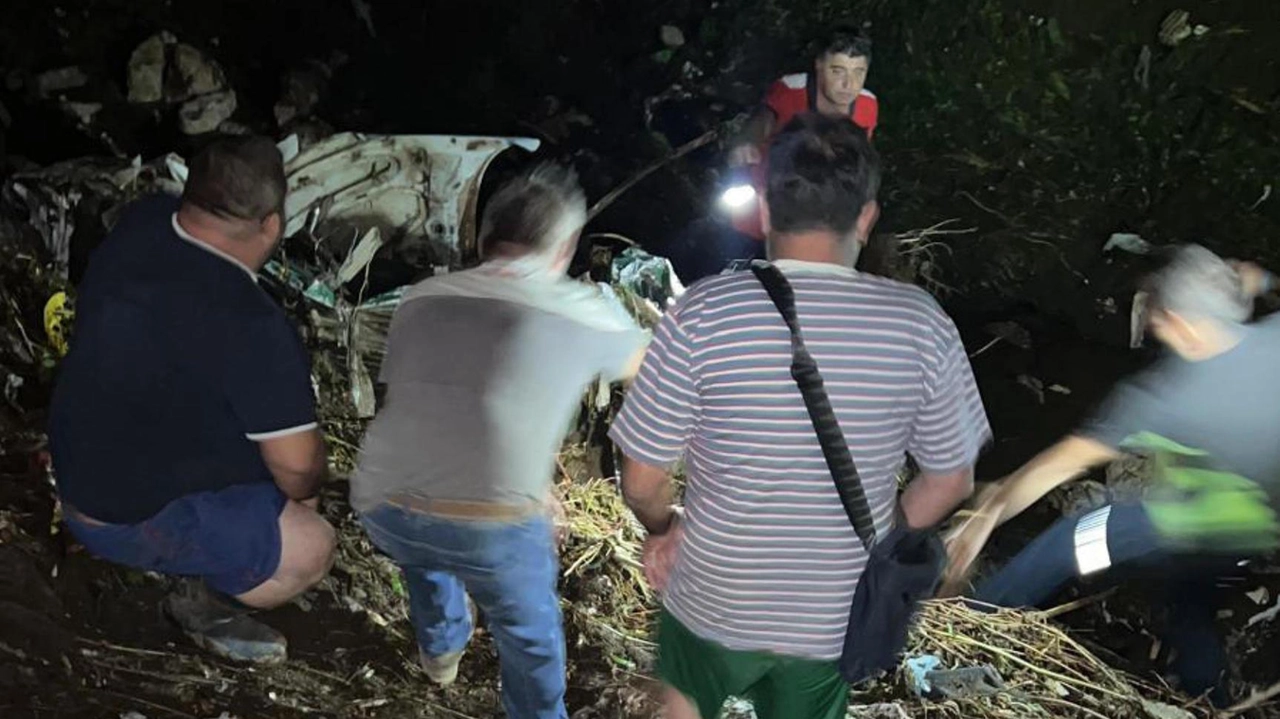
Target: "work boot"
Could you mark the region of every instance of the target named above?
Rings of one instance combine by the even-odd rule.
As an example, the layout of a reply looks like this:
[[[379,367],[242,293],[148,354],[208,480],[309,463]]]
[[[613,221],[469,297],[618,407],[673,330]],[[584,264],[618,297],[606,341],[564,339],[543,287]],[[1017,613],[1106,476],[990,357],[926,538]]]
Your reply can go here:
[[[251,610],[230,598],[220,596],[211,591],[201,581],[184,581],[180,588],[165,599],[162,606],[166,615],[171,619],[199,646],[216,655],[230,660],[257,663],[279,663],[287,656],[287,641],[281,633],[249,617]]]

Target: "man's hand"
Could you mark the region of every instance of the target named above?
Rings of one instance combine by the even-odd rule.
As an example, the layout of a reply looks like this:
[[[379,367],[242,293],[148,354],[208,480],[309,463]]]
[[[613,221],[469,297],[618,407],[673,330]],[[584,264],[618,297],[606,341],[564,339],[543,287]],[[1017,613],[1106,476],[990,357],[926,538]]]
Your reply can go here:
[[[981,552],[993,531],[1000,523],[1000,518],[1006,506],[1001,484],[995,483],[984,489],[975,503],[973,514],[948,533],[944,540],[948,553],[948,562],[938,594],[943,597],[961,594],[973,563]]]
[[[683,532],[679,513],[673,513],[669,527],[662,535],[649,535],[644,544],[642,562],[645,578],[656,592],[663,592],[667,585],[670,573],[675,564]]]
[[[1243,293],[1250,298],[1254,298],[1269,292],[1275,288],[1275,276],[1256,263],[1236,260],[1227,261],[1240,277]]]
[[[747,143],[739,145],[730,150],[727,156],[727,162],[730,167],[737,167],[760,164],[762,161],[762,155],[757,145]]]

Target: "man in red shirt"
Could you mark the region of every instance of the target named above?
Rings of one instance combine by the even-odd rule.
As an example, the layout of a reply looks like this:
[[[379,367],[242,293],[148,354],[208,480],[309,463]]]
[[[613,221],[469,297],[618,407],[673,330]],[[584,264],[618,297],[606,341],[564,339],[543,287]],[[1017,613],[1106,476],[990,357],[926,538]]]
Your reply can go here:
[[[771,138],[799,114],[813,112],[836,117],[847,117],[856,125],[866,130],[869,140],[873,135],[878,119],[878,99],[865,86],[871,59],[871,39],[855,27],[843,27],[835,30],[825,41],[811,71],[784,76],[769,86],[762,106],[749,121],[728,157],[729,167],[747,167],[758,196],[764,175],[762,160]],[[764,240],[757,201],[753,200],[732,208],[732,223],[737,230],[757,240]]]
[[[832,33],[815,59],[813,71],[784,76],[773,83],[767,91],[763,105],[750,120],[729,156],[729,166],[753,165],[762,162],[762,150],[772,136],[800,113],[815,112],[829,116],[848,117],[872,138],[878,119],[878,99],[865,86],[871,59],[871,39],[856,28],[841,28]]]

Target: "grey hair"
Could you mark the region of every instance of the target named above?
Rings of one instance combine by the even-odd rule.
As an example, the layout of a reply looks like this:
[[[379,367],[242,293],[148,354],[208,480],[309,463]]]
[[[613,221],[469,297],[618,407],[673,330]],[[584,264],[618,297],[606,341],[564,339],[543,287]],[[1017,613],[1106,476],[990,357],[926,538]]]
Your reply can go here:
[[[503,243],[527,247],[530,251],[540,252],[557,248],[571,239],[586,223],[586,199],[574,171],[570,168],[549,162],[540,164],[501,187],[488,202],[484,211],[478,241],[482,254],[491,254],[494,244]]]
[[[1180,245],[1172,250],[1164,267],[1149,276],[1147,283],[1151,307],[1185,316],[1231,323],[1241,323],[1248,319],[1252,310],[1251,301],[1245,294],[1239,275],[1228,263],[1209,250],[1197,244]]]

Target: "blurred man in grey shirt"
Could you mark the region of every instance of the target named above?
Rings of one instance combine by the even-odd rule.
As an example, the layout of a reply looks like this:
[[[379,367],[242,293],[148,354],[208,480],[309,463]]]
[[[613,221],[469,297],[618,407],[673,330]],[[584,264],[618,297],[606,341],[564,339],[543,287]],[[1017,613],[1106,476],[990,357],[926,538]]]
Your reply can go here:
[[[500,654],[504,706],[511,717],[564,718],[564,644],[556,590],[558,562],[549,511],[554,459],[589,383],[599,376],[612,381],[633,375],[648,337],[616,302],[609,301],[596,287],[564,276],[585,220],[585,200],[572,172],[546,164],[504,186],[488,203],[479,236],[485,262],[475,269],[425,280],[407,293],[394,318],[380,380],[385,386],[385,404],[369,428],[352,485],[352,500],[375,544],[394,558],[405,571],[422,663],[434,682],[451,684],[473,628],[467,593],[484,613]]]

